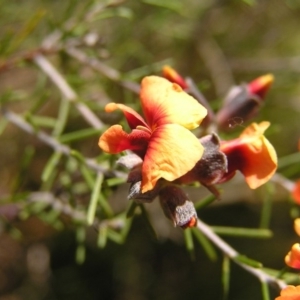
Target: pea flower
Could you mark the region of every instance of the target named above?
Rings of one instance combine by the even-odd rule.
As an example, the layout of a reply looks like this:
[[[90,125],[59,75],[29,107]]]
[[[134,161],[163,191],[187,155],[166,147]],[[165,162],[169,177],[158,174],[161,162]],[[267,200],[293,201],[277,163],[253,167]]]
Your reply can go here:
[[[300,299],[300,285],[296,286],[288,285],[288,286],[281,290],[280,296],[274,299],[276,300],[296,300]]]
[[[127,150],[131,150],[143,160],[141,168],[141,192],[144,193],[152,190],[159,179],[163,178],[169,181],[173,181],[193,168],[196,163],[201,157],[204,151],[203,147],[196,137],[189,130],[197,128],[207,114],[207,110],[202,106],[191,96],[184,92],[178,84],[172,83],[165,79],[157,76],[149,76],[142,79],[140,94],[141,104],[145,119],[139,114],[131,108],[123,104],[111,103],[107,104],[105,108],[106,112],[111,112],[117,109],[121,109],[132,131],[128,133],[124,131],[121,125],[114,125],[102,134],[99,140],[99,146],[103,151],[114,154]]]
[[[270,123],[265,121],[258,124],[257,123],[253,123],[245,129],[237,139],[222,142],[220,149],[226,156],[228,161],[228,170],[220,181],[223,182],[232,178],[237,170],[243,174],[247,183],[251,189],[255,189],[268,181],[274,174],[277,168],[277,156],[274,148],[264,135],[265,130],[269,127]]]
[[[264,132],[269,126],[270,122],[261,122],[260,124],[254,123],[247,127],[238,138],[232,140],[220,142],[218,137],[214,134],[199,139],[205,148],[204,154],[192,170],[187,173],[176,181],[185,184],[197,181],[207,188],[218,197],[218,192],[212,185],[225,182],[229,180],[235,175],[236,171],[240,171],[244,176],[246,181],[250,188],[255,189],[269,180],[275,172],[277,167],[277,156],[275,150],[269,141],[264,137]]]
[[[242,84],[238,86],[233,86],[229,91],[227,95],[224,100],[222,108],[218,112],[216,116],[216,120],[219,127],[225,130],[229,128],[230,122],[233,120],[240,120],[244,122],[254,117],[259,111],[262,105],[267,92],[272,84],[274,80],[274,76],[271,74],[266,74],[255,79],[247,84]]]

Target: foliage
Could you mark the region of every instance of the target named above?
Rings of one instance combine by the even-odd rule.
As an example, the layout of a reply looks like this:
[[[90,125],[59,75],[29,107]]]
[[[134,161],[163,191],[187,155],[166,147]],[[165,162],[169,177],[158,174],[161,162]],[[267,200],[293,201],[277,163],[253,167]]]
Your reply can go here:
[[[293,233],[292,220],[300,216],[299,206],[290,197],[295,185],[294,180],[300,177],[298,143],[300,126],[298,120],[298,62],[299,34],[297,30],[300,8],[295,1],[231,1],[227,3],[218,1],[142,1],[40,1],[31,0],[22,5],[17,1],[2,3],[0,14],[0,102],[1,108],[0,131],[0,224],[2,261],[0,271],[6,279],[6,284],[0,284],[0,295],[21,295],[24,299],[83,299],[110,299],[169,298],[234,299],[274,299],[286,284],[299,284],[299,276],[284,266],[284,258],[297,238]],[[271,72],[275,75],[274,85],[266,97],[267,101],[254,121],[269,120],[272,124],[266,136],[274,146],[279,157],[278,172],[271,181],[253,193],[238,178],[222,186],[221,201],[215,201],[215,197],[196,184],[185,189],[193,200],[199,217],[198,227],[185,229],[174,228],[163,215],[156,202],[144,205],[127,200],[127,171],[115,163],[121,155],[112,155],[102,152],[97,145],[99,137],[110,125],[118,123],[127,126],[120,114],[107,115],[103,109],[108,102],[124,103],[141,113],[137,95],[141,78],[153,74],[160,75],[165,64],[171,65],[196,81],[195,89],[209,99],[209,106],[215,111],[221,108],[224,95],[236,83],[249,82],[260,75]],[[236,118],[230,132],[219,133],[224,140],[236,137],[248,125]],[[182,251],[184,241],[187,251]]]

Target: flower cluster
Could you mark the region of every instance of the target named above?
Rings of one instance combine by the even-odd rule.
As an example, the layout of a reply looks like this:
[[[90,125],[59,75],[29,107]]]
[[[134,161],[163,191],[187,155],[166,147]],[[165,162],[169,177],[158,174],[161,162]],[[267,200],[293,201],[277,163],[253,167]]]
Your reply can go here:
[[[197,182],[206,187],[218,197],[219,195],[215,185],[230,180],[238,170],[244,175],[246,181],[250,188],[254,189],[260,186],[270,179],[277,167],[277,156],[273,147],[263,134],[269,126],[269,122],[254,123],[247,127],[238,138],[229,141],[221,140],[216,133],[209,134],[198,139],[195,134],[190,131],[198,127],[207,115],[207,109],[189,90],[189,84],[174,70],[166,65],[163,70],[164,77],[152,76],[145,77],[141,83],[140,95],[143,117],[131,108],[123,104],[109,103],[105,108],[106,112],[111,112],[117,109],[122,111],[131,130],[128,134],[120,125],[114,125],[102,134],[99,140],[99,146],[103,151],[113,154],[128,150],[133,153],[122,157],[116,162],[130,169],[128,180],[130,186],[128,198],[140,203],[152,202],[154,198],[158,197],[165,215],[177,226],[184,228],[195,226],[197,222],[197,214],[193,204],[181,189],[179,185]],[[252,117],[261,104],[263,98],[273,79],[272,75],[265,75],[246,85],[235,87],[236,93],[230,92],[226,98],[223,106],[214,119],[219,128],[224,128],[226,119],[237,117],[245,119]]]

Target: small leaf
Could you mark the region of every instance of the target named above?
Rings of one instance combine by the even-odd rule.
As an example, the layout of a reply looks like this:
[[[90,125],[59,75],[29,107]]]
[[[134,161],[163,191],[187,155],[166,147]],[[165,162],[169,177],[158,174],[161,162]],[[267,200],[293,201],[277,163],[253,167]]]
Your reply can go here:
[[[49,180],[50,176],[54,171],[58,164],[61,158],[62,154],[61,152],[54,152],[50,159],[48,161],[44,169],[41,177],[43,182],[45,182]]]
[[[111,179],[107,179],[106,182],[107,186],[111,187],[114,186],[119,185],[126,182],[126,178],[109,178]]]
[[[269,238],[273,236],[273,234],[271,230],[267,229],[261,229],[259,228],[255,229],[249,228],[233,227],[215,226],[211,226],[214,232],[220,235],[227,236],[241,237],[248,238]]]
[[[99,196],[101,190],[101,186],[104,178],[103,173],[98,173],[97,176],[93,191],[91,197],[90,202],[88,207],[87,216],[87,221],[88,225],[92,225],[94,221],[95,216],[97,207],[97,204]]]
[[[212,261],[216,261],[217,259],[217,254],[214,248],[211,243],[203,234],[198,228],[192,228],[192,231],[194,235],[203,248],[207,255]]]
[[[269,286],[268,282],[264,281],[261,281],[262,294],[263,300],[271,300],[269,290]]]
[[[76,259],[75,257],[77,264],[83,264],[85,260],[86,253],[86,249],[84,245],[81,244],[77,246],[76,251]]]
[[[107,227],[105,226],[101,226],[99,229],[97,242],[97,246],[100,248],[104,248],[106,246],[108,234],[107,233]]]
[[[195,250],[194,243],[192,235],[192,231],[191,228],[188,228],[184,230],[184,234],[185,244],[187,249],[190,254],[192,260],[195,260]]]
[[[228,256],[224,255],[223,257],[222,270],[222,275],[223,293],[223,300],[229,299],[228,298],[230,282],[230,260]]]
[[[235,260],[244,264],[251,266],[255,268],[261,268],[263,266],[262,263],[255,260],[251,259],[244,255],[240,255],[240,254],[235,257],[234,256],[234,260]]]
[[[216,200],[216,196],[212,194],[211,194],[206,197],[198,201],[194,204],[196,210],[202,209],[203,208],[207,206],[211,203],[215,201]]]

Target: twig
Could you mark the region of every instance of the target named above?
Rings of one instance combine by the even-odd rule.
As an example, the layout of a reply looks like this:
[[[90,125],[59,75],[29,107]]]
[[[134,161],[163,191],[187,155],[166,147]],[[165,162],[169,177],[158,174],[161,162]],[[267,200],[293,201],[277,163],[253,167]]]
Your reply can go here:
[[[204,96],[199,90],[195,84],[192,78],[188,77],[187,76],[186,81],[187,82],[189,89],[188,87],[188,92],[194,96],[198,101],[201,104],[207,109],[207,116],[204,123],[208,124],[214,123],[215,117],[215,115],[209,103]]]
[[[67,100],[74,103],[74,104],[78,110],[82,115],[87,122],[95,128],[99,129],[103,128],[103,124],[95,114],[83,103],[77,102],[78,97],[74,90],[70,86],[62,76],[53,66],[47,59],[46,57],[41,54],[37,54],[33,59],[33,60],[41,69],[45,74],[47,74],[52,81],[58,88],[66,99]]]
[[[245,264],[238,260],[237,259],[239,255],[239,253],[224,241],[217,235],[213,232],[211,228],[200,220],[198,218],[197,227],[213,244],[214,244],[227,256],[234,261],[240,266],[255,276],[262,282],[271,283],[275,283],[281,289],[285,288],[287,284],[283,281],[266,273],[262,270],[258,268],[255,268]]]
[[[198,53],[202,56],[204,64],[206,64],[207,69],[211,74],[211,78],[214,83],[216,91],[218,96],[223,96],[226,91],[234,84],[234,80],[232,74],[230,66],[222,50],[214,39],[211,37],[206,36],[205,40],[201,40],[201,42],[197,48]]]
[[[235,70],[240,71],[247,71],[245,72],[256,71],[268,72],[277,71],[288,70],[296,72],[300,72],[300,59],[299,55],[294,57],[287,57],[261,58],[263,59],[255,58],[238,58],[230,59],[229,62],[230,66]]]
[[[82,51],[76,48],[72,47],[65,47],[65,49],[66,53],[80,62],[85,65],[89,66],[94,70],[102,74],[113,81],[117,82],[118,83],[122,86],[138,94],[139,92],[139,85],[133,82],[125,81],[121,80],[121,76],[120,72],[114,69],[95,58],[92,58],[88,56]]]
[[[291,192],[293,191],[295,187],[295,183],[287,178],[278,173],[275,173],[271,179],[271,181],[276,183],[280,185],[286,189],[287,191]]]
[[[86,218],[85,212],[74,209],[69,203],[65,203],[60,199],[54,196],[52,193],[48,192],[32,192],[27,198],[27,203],[44,203],[47,205],[51,205],[53,209],[62,213],[68,216],[72,217],[72,219],[83,222],[85,222]]]
[[[51,147],[54,151],[63,153],[67,156],[71,156],[73,150],[66,145],[60,143],[55,139],[46,133],[40,130],[36,131],[32,125],[31,125],[22,118],[16,114],[5,109],[3,109],[2,112],[3,116],[9,121],[24,131],[36,136],[39,139],[46,144]],[[97,163],[94,159],[89,158],[81,157],[81,160],[90,168],[98,172],[101,172],[105,174],[112,174],[112,171],[103,167]],[[118,171],[114,171],[113,174],[118,177],[125,178],[126,174]]]

